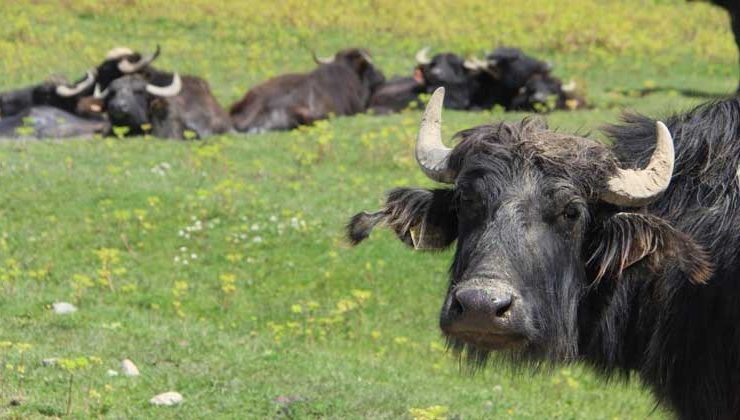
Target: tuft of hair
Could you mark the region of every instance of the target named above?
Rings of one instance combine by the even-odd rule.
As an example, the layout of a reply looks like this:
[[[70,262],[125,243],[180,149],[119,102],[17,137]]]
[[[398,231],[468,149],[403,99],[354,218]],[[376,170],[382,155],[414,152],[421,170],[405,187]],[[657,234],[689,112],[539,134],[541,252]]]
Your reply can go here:
[[[692,284],[705,284],[713,272],[712,264],[706,251],[689,236],[673,228],[667,221],[652,215],[629,213],[617,213],[605,221],[590,258],[587,263],[594,268],[596,273],[595,282],[599,282],[604,277],[620,279],[625,269],[647,258],[652,269],[659,270],[669,264],[676,264],[680,270],[686,274]]]
[[[352,217],[346,227],[348,239],[353,246],[358,244],[368,238],[373,228],[383,221],[387,215],[383,210],[378,212],[372,213],[362,212],[357,214]]]

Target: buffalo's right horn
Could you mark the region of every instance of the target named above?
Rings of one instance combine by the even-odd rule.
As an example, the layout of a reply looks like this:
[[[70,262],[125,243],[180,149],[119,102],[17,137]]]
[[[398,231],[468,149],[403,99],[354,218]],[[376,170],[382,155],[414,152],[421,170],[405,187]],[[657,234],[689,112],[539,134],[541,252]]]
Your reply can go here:
[[[648,204],[656,199],[664,191],[668,188],[673,174],[675,155],[673,140],[670,132],[663,122],[656,121],[656,146],[648,164],[644,169],[627,169],[617,168],[617,173],[609,179],[606,190],[602,195],[601,199],[606,202],[620,206],[637,207]]]
[[[56,87],[56,94],[62,97],[71,97],[79,94],[89,88],[95,82],[96,76],[96,71],[93,69],[87,71],[85,79],[72,87],[69,87],[64,85],[60,85]]]
[[[430,63],[431,63],[431,59],[428,54],[429,54],[430,48],[431,47],[427,46],[418,51],[415,55],[415,59],[418,64],[422,65],[426,65]]]
[[[155,52],[145,57],[141,57],[137,62],[132,63],[126,58],[122,59],[118,64],[118,68],[121,72],[125,74],[129,74],[137,72],[141,70],[145,67],[153,62],[157,58],[160,53],[160,47],[161,46],[157,45]]]
[[[448,164],[449,157],[452,150],[443,144],[441,136],[441,117],[445,91],[444,87],[439,87],[434,92],[426,106],[422,119],[417,139],[415,153],[417,162],[424,173],[430,178],[438,182],[450,184],[454,183],[456,176],[454,172],[449,169]]]
[[[174,73],[172,81],[169,86],[162,87],[151,84],[146,84],[146,91],[151,94],[155,96],[164,97],[170,97],[178,95],[182,89],[182,82],[180,77],[178,73]]]

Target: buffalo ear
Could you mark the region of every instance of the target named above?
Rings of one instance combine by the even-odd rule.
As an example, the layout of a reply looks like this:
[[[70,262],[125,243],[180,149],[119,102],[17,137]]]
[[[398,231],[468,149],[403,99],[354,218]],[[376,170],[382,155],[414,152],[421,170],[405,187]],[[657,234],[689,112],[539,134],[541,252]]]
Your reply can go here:
[[[391,191],[388,195],[383,209],[374,213],[359,213],[352,217],[347,226],[348,238],[354,246],[368,237],[374,227],[382,223],[393,229],[399,239],[407,245],[418,250],[434,250],[443,249],[450,245],[457,237],[457,220],[453,202],[453,190],[439,189],[432,190],[420,189],[400,188]]]
[[[605,277],[619,279],[627,268],[645,259],[653,270],[658,270],[668,265],[673,265],[686,274],[693,284],[704,284],[712,274],[713,268],[707,252],[688,235],[675,229],[665,220],[655,216],[635,213],[617,213],[605,220],[596,236],[596,243],[591,247],[593,251],[587,265],[594,269],[596,282]]]

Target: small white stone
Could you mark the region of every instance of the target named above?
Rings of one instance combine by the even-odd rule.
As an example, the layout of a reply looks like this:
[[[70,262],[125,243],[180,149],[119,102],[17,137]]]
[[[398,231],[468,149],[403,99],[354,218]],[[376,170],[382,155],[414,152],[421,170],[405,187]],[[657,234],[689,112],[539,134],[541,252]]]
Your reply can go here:
[[[109,369],[106,374],[110,377],[115,377],[119,375],[120,374],[116,371],[111,369]]]
[[[129,377],[134,376],[139,376],[140,374],[138,369],[136,365],[129,359],[124,359],[121,363],[121,370],[124,375]]]
[[[57,358],[44,358],[46,359],[42,359],[42,365],[47,367],[56,365],[57,361]]]
[[[57,302],[53,303],[52,307],[55,314],[62,315],[69,314],[73,313],[77,311],[77,307],[71,303],[63,302]]]
[[[179,404],[183,401],[183,397],[179,392],[170,391],[157,395],[148,401],[152,404],[159,406],[171,406]]]

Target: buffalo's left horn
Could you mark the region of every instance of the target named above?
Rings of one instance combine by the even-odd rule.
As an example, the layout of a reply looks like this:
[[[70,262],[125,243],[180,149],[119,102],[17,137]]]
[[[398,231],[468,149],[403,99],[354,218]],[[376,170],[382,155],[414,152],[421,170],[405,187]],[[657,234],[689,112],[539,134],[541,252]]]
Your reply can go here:
[[[419,50],[415,55],[415,59],[418,64],[422,65],[426,65],[431,63],[431,59],[428,54],[429,54],[430,48],[431,47],[427,46]]]
[[[441,116],[445,91],[444,87],[439,87],[434,92],[427,105],[423,115],[417,139],[415,154],[417,162],[424,173],[433,180],[443,183],[453,184],[455,180],[456,174],[448,168],[448,162],[449,156],[452,150],[443,144],[441,136]]]
[[[79,94],[90,87],[95,81],[96,77],[96,71],[93,69],[86,71],[86,78],[72,87],[69,87],[64,85],[60,85],[56,87],[56,95],[63,97],[71,97]]]
[[[160,47],[161,46],[157,45],[156,50],[151,54],[145,57],[141,57],[136,63],[132,63],[126,58],[122,59],[118,64],[118,68],[121,72],[125,74],[129,74],[137,72],[141,70],[145,67],[153,62],[157,58],[160,53]]]
[[[669,186],[673,173],[675,158],[673,140],[670,132],[663,122],[656,121],[656,146],[648,164],[645,168],[640,170],[624,169],[618,168],[616,174],[608,180],[607,190],[601,197],[604,202],[627,207],[638,207],[654,201]]]
[[[164,97],[170,97],[175,96],[179,94],[182,88],[182,82],[180,77],[178,73],[174,73],[173,77],[172,82],[169,86],[162,87],[151,84],[146,84],[146,91],[151,94],[155,96]]]

